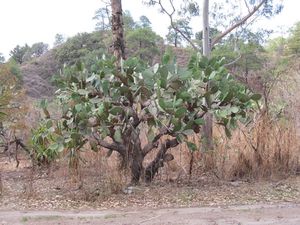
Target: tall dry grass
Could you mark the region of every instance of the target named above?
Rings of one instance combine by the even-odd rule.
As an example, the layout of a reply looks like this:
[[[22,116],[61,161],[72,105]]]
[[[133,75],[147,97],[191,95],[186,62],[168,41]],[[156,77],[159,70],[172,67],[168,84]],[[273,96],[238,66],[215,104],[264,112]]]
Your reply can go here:
[[[284,119],[274,120],[267,115],[263,115],[256,121],[247,127],[241,125],[233,134],[231,139],[226,138],[223,132],[219,128],[216,137],[217,142],[215,151],[213,154],[213,169],[219,177],[230,180],[241,179],[249,179],[272,178],[295,174],[299,165],[299,160],[300,146],[297,134],[296,128],[293,122]]]
[[[208,152],[201,152],[201,150],[193,153],[183,144],[169,151],[174,155],[174,160],[165,164],[160,170],[156,179],[162,181],[175,181],[185,179],[194,179],[204,174],[209,174],[217,177],[220,179],[231,180],[244,179],[248,180],[263,179],[270,179],[283,177],[296,173],[299,168],[300,144],[298,139],[296,123],[291,119],[276,119],[272,118],[267,115],[263,115],[247,126],[240,124],[239,128],[233,131],[231,138],[227,138],[222,127],[215,127],[215,150]],[[117,193],[130,181],[129,177],[130,173],[120,172],[119,168],[117,155],[113,154],[110,158],[106,158],[106,150],[102,149],[98,153],[87,151],[83,154],[86,164],[82,165],[81,172],[82,178],[92,177],[93,180],[98,182],[104,192]],[[201,142],[200,137],[196,135],[190,139],[201,149]],[[156,152],[155,151],[145,158],[146,163],[154,157]]]

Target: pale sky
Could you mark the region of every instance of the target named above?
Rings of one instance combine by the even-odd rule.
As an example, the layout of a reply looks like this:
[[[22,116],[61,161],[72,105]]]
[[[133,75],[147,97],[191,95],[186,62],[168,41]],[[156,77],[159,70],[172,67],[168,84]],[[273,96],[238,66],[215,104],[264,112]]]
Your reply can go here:
[[[80,32],[89,32],[94,30],[95,22],[92,18],[96,10],[102,6],[101,0],[2,0],[0,6],[0,13],[1,29],[0,40],[0,52],[4,54],[7,59],[9,56],[9,52],[17,45],[23,45],[26,43],[30,45],[37,42],[44,42],[52,46],[55,34],[60,33],[67,37],[71,37]],[[143,5],[141,0],[122,0],[123,10],[129,10],[136,21],[142,15],[146,15],[152,23],[153,30],[164,37],[167,32],[167,28],[169,24],[167,16],[160,14],[156,8],[150,8]],[[283,0],[284,6],[283,12],[270,20],[261,21],[259,26],[280,30],[279,26],[285,29],[292,26],[295,22],[300,21],[300,1],[296,0]],[[201,30],[201,22],[199,18],[198,22],[193,24],[193,27],[200,27],[197,31]]]

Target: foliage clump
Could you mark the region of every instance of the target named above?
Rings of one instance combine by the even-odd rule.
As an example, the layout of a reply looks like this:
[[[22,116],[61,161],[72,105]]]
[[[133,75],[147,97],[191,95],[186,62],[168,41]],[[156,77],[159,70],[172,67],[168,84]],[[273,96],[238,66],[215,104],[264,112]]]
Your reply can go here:
[[[100,60],[94,65],[95,71],[90,73],[81,62],[65,70],[61,78],[61,88],[57,92],[57,97],[60,103],[62,114],[61,118],[52,122],[52,127],[47,128],[62,137],[59,143],[55,141],[56,149],[66,148],[73,155],[78,155],[81,148],[88,142],[93,150],[98,151],[100,146],[109,149],[110,153],[116,151],[120,156],[124,167],[130,167],[132,183],[138,183],[142,177],[147,182],[152,181],[155,175],[165,162],[175,158],[167,151],[185,142],[192,152],[198,150],[197,143],[189,142],[188,136],[199,133],[204,122],[203,117],[207,112],[215,113],[217,122],[225,127],[226,135],[230,135],[230,130],[236,126],[237,121],[247,122],[247,112],[254,107],[254,103],[260,99],[260,95],[252,93],[234,79],[223,66],[223,59],[214,58],[210,59],[195,55],[191,60],[188,68],[180,68],[169,55],[164,55],[161,64],[145,68],[139,64],[138,60],[133,58],[123,62],[121,71],[116,69],[114,58]],[[155,149],[159,149],[153,160],[145,168],[143,163],[145,156]],[[142,146],[140,134],[146,128],[148,140],[146,144]],[[47,147],[53,146],[51,133],[47,133]]]
[[[17,97],[18,93],[19,91],[20,93],[20,84],[21,80],[20,69],[16,63],[12,60],[10,62],[6,63],[0,64],[0,122],[3,122],[5,117],[7,117],[10,111],[13,107],[10,104],[13,99]]]

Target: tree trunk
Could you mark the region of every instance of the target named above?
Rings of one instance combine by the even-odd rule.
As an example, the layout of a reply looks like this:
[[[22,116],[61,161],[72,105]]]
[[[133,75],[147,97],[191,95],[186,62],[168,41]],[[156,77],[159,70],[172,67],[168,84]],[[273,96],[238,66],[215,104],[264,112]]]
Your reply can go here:
[[[203,9],[203,55],[208,58],[210,57],[211,49],[209,33],[209,0],[204,0]],[[203,127],[202,135],[203,147],[205,151],[214,149],[213,148],[213,116],[211,113],[207,113],[204,118],[205,119],[205,123]],[[208,82],[208,86],[210,85]]]
[[[210,57],[210,54],[211,50],[209,40],[210,40],[209,35],[209,0],[204,0],[203,9],[203,34],[202,32],[203,36],[203,55],[207,57]]]
[[[136,185],[138,184],[142,175],[144,170],[143,165],[144,156],[143,156],[139,150],[134,148],[133,151],[131,166],[131,184]]]
[[[131,132],[131,136],[129,139],[128,145],[130,146],[128,150],[130,150],[132,154],[131,161],[131,166],[130,164],[131,170],[131,184],[135,185],[139,183],[140,179],[144,169],[143,167],[143,163],[144,157],[141,146],[141,144],[139,136],[139,132],[136,131],[138,130],[134,130]]]
[[[166,145],[162,145],[154,160],[149,164],[145,170],[145,182],[150,183],[153,179],[156,174],[157,173],[158,173],[159,168],[163,167],[164,165],[164,157],[167,151],[167,149]]]
[[[156,174],[160,168],[164,166],[164,163],[170,161],[174,159],[174,155],[170,154],[167,153],[168,149],[176,147],[180,143],[176,140],[178,139],[169,140],[169,138],[166,142],[161,145],[160,149],[157,154],[153,161],[146,167],[145,172],[145,181],[148,183],[152,182],[153,179]]]
[[[121,65],[121,60],[126,58],[125,57],[125,49],[124,38],[123,23],[122,8],[122,4],[121,0],[111,0],[112,18],[112,23],[113,43],[113,53],[117,60],[116,65],[120,71]]]

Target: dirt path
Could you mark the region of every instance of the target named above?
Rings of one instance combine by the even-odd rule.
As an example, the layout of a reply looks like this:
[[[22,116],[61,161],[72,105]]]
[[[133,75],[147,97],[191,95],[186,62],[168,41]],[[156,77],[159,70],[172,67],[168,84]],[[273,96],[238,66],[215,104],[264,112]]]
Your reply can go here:
[[[151,225],[173,224],[177,225],[181,224],[193,225],[206,224],[204,225],[245,224],[257,225],[270,224],[284,224],[295,225],[300,224],[300,204],[283,204],[279,205],[261,205],[239,206],[224,207],[188,208],[152,209],[137,210],[115,210],[93,211],[0,211],[0,225],[12,224],[45,225],[62,224],[60,225],[91,224],[105,224],[128,225],[140,224]]]

